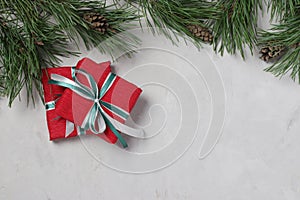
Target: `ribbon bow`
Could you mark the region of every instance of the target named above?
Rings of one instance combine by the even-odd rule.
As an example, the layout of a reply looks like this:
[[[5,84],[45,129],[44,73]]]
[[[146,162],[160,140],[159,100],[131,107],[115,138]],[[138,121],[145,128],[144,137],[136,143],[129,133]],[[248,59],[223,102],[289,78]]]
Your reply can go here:
[[[96,82],[92,76],[88,73],[81,69],[75,69],[75,72],[84,75],[88,81],[89,87],[83,84],[73,75],[73,81],[63,76],[56,74],[51,74],[51,79],[49,80],[49,84],[59,85],[70,89],[79,95],[88,100],[93,101],[93,104],[84,119],[82,124],[79,127],[79,134],[86,134],[86,130],[91,130],[92,133],[97,134],[103,133],[108,126],[112,131],[118,139],[124,148],[128,146],[125,140],[120,134],[118,130],[128,135],[133,137],[142,138],[143,133],[143,129],[135,129],[125,125],[114,119],[107,114],[103,108],[104,107],[111,111],[113,113],[124,119],[128,119],[129,113],[118,107],[108,102],[103,101],[102,98],[113,84],[116,78],[116,74],[110,73],[108,75],[100,90],[99,89]]]

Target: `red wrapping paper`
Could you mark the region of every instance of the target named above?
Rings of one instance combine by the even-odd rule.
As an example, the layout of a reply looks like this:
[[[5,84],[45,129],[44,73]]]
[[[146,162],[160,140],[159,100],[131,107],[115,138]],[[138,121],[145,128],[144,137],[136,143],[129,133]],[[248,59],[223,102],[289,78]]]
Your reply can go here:
[[[61,117],[61,126],[63,126],[63,120],[67,120],[72,122],[77,125],[81,125],[85,117],[93,103],[92,101],[84,99],[84,98],[78,95],[69,89],[65,89],[59,86],[53,85],[49,86],[49,84],[45,87],[55,87],[59,88],[61,97],[57,100],[55,110],[47,111],[47,117],[48,127],[55,123],[48,120],[52,118],[57,116]],[[113,84],[101,100],[109,102],[117,106],[130,113],[142,91],[141,89],[129,82],[117,76]],[[110,66],[110,62],[106,62],[98,64],[88,58],[84,58],[77,63],[76,69],[82,69],[92,75],[95,80],[98,84],[99,89],[100,89],[107,76],[111,71]],[[114,144],[117,140],[117,138],[109,128],[107,128],[104,133],[97,135],[110,142]],[[56,132],[54,127],[49,128],[50,135],[50,139],[61,138],[63,134],[53,133]],[[125,122],[125,120],[113,114],[105,108],[103,109],[113,118],[123,123]],[[78,74],[77,76],[78,80],[86,85],[88,85],[86,80],[82,75]],[[70,136],[70,137],[78,135],[76,130]],[[71,73],[64,77],[71,78]],[[52,93],[50,101],[55,98]],[[54,113],[49,117],[50,113]],[[50,73],[56,73],[51,71],[50,71]]]
[[[70,79],[72,79],[71,67],[62,67],[58,68],[52,68],[44,69],[42,75],[42,83],[44,91],[44,98],[46,103],[49,102],[57,100],[63,93],[65,89],[64,87],[53,85],[48,84],[49,77],[50,77],[52,73],[59,74],[66,77]],[[46,111],[47,126],[48,126],[50,140],[58,139],[61,138],[65,138],[66,126],[66,119],[63,118],[56,114],[55,109],[54,109]],[[74,131],[67,137],[72,137],[77,136],[77,132],[74,124]]]

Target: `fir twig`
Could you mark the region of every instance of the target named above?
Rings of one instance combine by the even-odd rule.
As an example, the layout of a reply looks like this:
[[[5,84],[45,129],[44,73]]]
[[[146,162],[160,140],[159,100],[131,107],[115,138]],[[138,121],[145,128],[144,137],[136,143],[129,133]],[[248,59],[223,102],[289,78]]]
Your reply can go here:
[[[103,41],[108,40],[113,36],[126,30],[133,27],[128,23],[139,19],[139,17],[134,9],[130,7],[122,7],[114,10],[114,5],[108,6],[98,1],[90,1],[68,0],[63,3],[53,0],[49,0],[42,4],[42,9],[54,17],[59,25],[67,34],[70,40],[76,42],[80,39],[82,39],[87,49],[97,46],[101,53],[107,53],[113,56],[116,50],[125,51],[129,51],[136,46],[139,42],[138,38],[128,33],[129,35],[119,34],[109,42],[101,43],[104,45],[98,45]],[[84,15],[90,13],[98,13],[105,17],[110,27],[105,34],[101,34],[97,31],[92,29],[87,21],[84,20]]]
[[[34,87],[40,88],[39,86],[41,71],[41,67],[54,62],[59,61],[59,56],[65,56],[73,53],[67,50],[67,39],[59,28],[50,22],[48,14],[41,17],[31,2],[25,0],[20,2],[10,1],[1,1],[0,10],[3,11],[1,17],[0,35],[1,63],[2,67],[1,72],[1,94],[5,96],[9,97],[9,106],[20,92],[23,87],[25,87],[27,91],[27,97],[34,100],[33,91]],[[42,91],[38,90],[41,96]],[[27,9],[30,5],[32,9]]]
[[[261,31],[259,35],[259,44],[262,46],[281,46],[285,47],[286,51],[282,56],[281,59],[277,60],[274,64],[265,70],[272,73],[276,76],[282,76],[290,72],[290,75],[293,80],[298,80],[299,84],[300,82],[300,33],[299,29],[300,25],[300,3],[299,6],[296,6],[294,11],[295,15],[287,15],[281,20],[279,24],[275,25],[271,30],[267,31]]]
[[[243,58],[245,58],[244,49],[245,46],[248,46],[252,54],[252,51],[256,43],[257,31],[257,21],[258,9],[261,8],[261,0],[248,0],[250,1],[242,0],[219,0],[217,4],[218,8],[222,14],[220,18],[214,21],[213,27],[214,37],[214,49],[223,55],[225,50],[231,54],[235,54],[237,50],[238,50]]]
[[[186,38],[192,40],[196,47],[200,47],[203,40],[197,36],[192,33],[189,28],[194,25],[201,27],[204,29],[210,30],[208,24],[209,20],[215,19],[219,16],[218,11],[215,7],[215,3],[211,2],[195,0],[172,0],[168,1],[150,0],[138,0],[134,1],[128,1],[138,3],[144,16],[146,17],[147,26],[152,27],[153,34],[156,30],[157,31],[164,34],[168,38],[175,44],[178,40],[178,36]]]
[[[138,18],[133,9],[127,7],[116,9],[112,6],[107,6],[99,1],[65,0],[67,1],[47,0],[48,1],[40,0],[0,0],[0,94],[9,98],[9,106],[19,94],[22,88],[26,88],[28,100],[30,99],[34,100],[33,90],[37,89],[42,98],[42,91],[40,86],[41,68],[53,66],[59,63],[61,57],[65,57],[78,54],[69,50],[69,44],[70,40],[78,44],[80,39],[83,40],[87,48],[97,46],[102,53],[108,53],[112,55],[115,51],[122,50],[127,51],[137,44],[138,39],[131,35],[125,34],[111,38],[111,37],[128,28],[128,23]],[[88,12],[100,13],[105,16],[110,24],[110,28],[104,35],[92,29],[89,24],[82,16]],[[98,45],[106,40],[110,40],[102,45]]]

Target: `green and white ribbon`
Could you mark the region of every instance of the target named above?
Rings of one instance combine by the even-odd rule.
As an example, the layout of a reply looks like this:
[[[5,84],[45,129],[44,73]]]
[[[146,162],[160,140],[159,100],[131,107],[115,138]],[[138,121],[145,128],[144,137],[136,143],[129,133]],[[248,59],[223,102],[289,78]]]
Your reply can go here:
[[[95,134],[99,134],[105,132],[107,125],[116,136],[124,148],[128,146],[124,138],[120,135],[119,131],[130,136],[139,138],[143,138],[143,129],[135,129],[125,125],[114,119],[107,114],[103,108],[104,107],[111,111],[114,114],[118,116],[123,119],[127,119],[129,113],[118,107],[108,102],[103,102],[102,98],[106,93],[112,85],[116,78],[115,74],[111,73],[108,75],[100,90],[99,89],[96,82],[91,75],[84,71],[80,69],[76,69],[75,72],[81,74],[87,78],[89,85],[89,87],[83,84],[74,76],[74,80],[71,80],[63,76],[56,74],[51,74],[51,80],[49,80],[49,83],[65,87],[70,89],[79,95],[88,100],[93,101],[93,104],[84,119],[82,124],[78,128],[78,134],[86,134],[86,130],[91,130]],[[49,103],[48,107],[51,107],[51,104]]]
[[[56,108],[55,107],[56,102],[54,101],[49,101],[51,102],[47,102],[45,105],[46,111],[52,110]]]

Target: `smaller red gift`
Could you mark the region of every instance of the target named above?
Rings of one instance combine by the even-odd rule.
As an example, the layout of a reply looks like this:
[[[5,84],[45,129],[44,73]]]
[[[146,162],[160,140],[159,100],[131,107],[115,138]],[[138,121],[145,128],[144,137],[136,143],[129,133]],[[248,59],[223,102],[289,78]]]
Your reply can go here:
[[[61,138],[77,136],[77,132],[74,123],[71,122],[59,116],[55,111],[55,106],[56,102],[63,93],[65,89],[64,87],[53,85],[48,84],[51,74],[59,74],[66,77],[70,79],[72,79],[72,74],[73,68],[71,67],[61,67],[59,68],[52,68],[44,69],[42,75],[42,83],[44,91],[44,99],[46,103],[46,112],[47,124],[49,132],[50,140],[53,140]]]
[[[55,113],[66,120],[74,123],[77,127],[77,134],[86,134],[91,132],[95,134],[104,133],[113,144],[118,139],[125,148],[127,145],[119,132],[119,131],[135,137],[141,137],[143,131],[131,128],[123,124],[129,115],[138,98],[141,93],[141,89],[125,80],[111,73],[109,62],[98,64],[87,58],[85,58],[78,62],[75,71],[76,74],[72,80],[65,76],[58,74],[51,74],[51,79],[49,83],[67,88],[56,102],[55,109]]]

